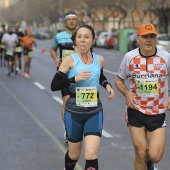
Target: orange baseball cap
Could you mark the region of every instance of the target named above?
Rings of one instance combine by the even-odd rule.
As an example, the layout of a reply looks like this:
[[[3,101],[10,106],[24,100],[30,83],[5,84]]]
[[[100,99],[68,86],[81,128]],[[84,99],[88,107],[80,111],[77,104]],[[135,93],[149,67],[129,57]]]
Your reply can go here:
[[[153,24],[149,23],[145,23],[147,24],[143,24],[138,27],[137,31],[137,35],[141,35],[152,34],[156,34],[157,35],[158,34],[156,28]]]
[[[26,29],[25,32],[26,35],[32,32],[31,31],[30,29]]]

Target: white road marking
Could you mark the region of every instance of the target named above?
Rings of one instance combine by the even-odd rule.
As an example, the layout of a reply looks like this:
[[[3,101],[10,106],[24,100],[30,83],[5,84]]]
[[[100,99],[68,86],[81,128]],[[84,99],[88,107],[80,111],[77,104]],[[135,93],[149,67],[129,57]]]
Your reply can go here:
[[[37,48],[34,48],[35,51],[40,52],[41,52],[41,50]]]
[[[45,54],[50,56],[50,53],[48,52],[44,52]]]
[[[40,49],[36,48],[34,48],[35,51],[40,52],[42,51]],[[50,56],[50,53],[48,52],[42,52],[43,53]]]
[[[104,130],[102,130],[102,135],[107,138],[112,138],[113,136]]]
[[[34,83],[35,85],[42,90],[46,89],[45,88],[45,87],[40,84],[41,83],[35,82]]]
[[[116,147],[116,143],[112,142],[110,143],[115,147]]]
[[[118,148],[124,150],[125,149],[129,149],[134,150],[134,147],[132,146],[128,146],[130,147],[120,145],[113,142],[111,142],[111,144],[114,148]],[[133,156],[133,155],[132,154],[132,156]]]
[[[63,103],[62,99],[58,97],[54,96],[53,97],[54,101],[55,100],[62,105]]]
[[[115,138],[121,139],[122,137],[122,135],[118,134],[113,134],[112,136]]]
[[[109,73],[113,75],[117,75],[117,73],[106,69],[103,69],[104,72]]]

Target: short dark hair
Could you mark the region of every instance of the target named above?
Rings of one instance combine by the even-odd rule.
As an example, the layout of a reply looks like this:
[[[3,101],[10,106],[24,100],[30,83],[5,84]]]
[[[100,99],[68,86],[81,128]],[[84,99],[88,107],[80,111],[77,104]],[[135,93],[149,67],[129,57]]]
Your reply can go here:
[[[77,31],[81,28],[86,28],[90,30],[92,34],[93,40],[95,37],[95,33],[93,28],[89,25],[82,25],[78,27],[74,33],[73,33],[71,38],[74,43],[75,43],[76,35],[77,35]]]

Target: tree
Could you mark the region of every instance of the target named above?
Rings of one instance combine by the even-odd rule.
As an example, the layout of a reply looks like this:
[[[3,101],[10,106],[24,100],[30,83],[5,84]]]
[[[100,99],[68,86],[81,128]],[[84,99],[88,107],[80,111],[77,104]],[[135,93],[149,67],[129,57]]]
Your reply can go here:
[[[108,30],[108,22],[113,22],[113,26],[118,29],[129,27],[135,27],[140,24],[147,20],[153,23],[158,23],[162,31],[168,31],[164,28],[169,26],[165,25],[165,20],[168,25],[170,13],[168,9],[170,8],[170,1],[168,0],[108,0],[78,0],[80,1],[74,0],[66,0],[24,0],[20,0],[18,3],[11,6],[7,9],[3,8],[0,10],[0,14],[1,20],[4,20],[8,22],[11,22],[23,20],[27,21],[30,25],[33,22],[43,25],[45,23],[49,23],[49,25],[53,23],[59,22],[61,18],[67,10],[75,10],[77,14],[79,19],[79,23],[81,24],[84,16],[88,16],[90,19],[90,24],[96,28],[103,30]],[[161,20],[158,19],[161,18]]]

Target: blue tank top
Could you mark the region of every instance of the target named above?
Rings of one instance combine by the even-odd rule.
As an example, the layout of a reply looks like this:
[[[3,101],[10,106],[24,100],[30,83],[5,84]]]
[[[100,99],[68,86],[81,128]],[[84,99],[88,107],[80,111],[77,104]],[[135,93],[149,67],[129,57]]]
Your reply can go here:
[[[93,53],[92,52],[93,59],[93,63],[90,65],[84,64],[76,53],[73,53],[72,56],[74,60],[74,68],[67,73],[68,78],[69,78],[73,77],[77,75],[81,72],[85,70],[89,70],[91,73],[92,74],[91,78],[87,79],[88,80],[83,80],[74,84],[69,87],[69,91],[72,93],[76,93],[76,87],[84,87],[95,86],[97,87],[97,91],[99,92],[99,88],[100,86],[99,81],[100,77],[100,73],[101,67],[100,69],[100,64],[97,54]]]

